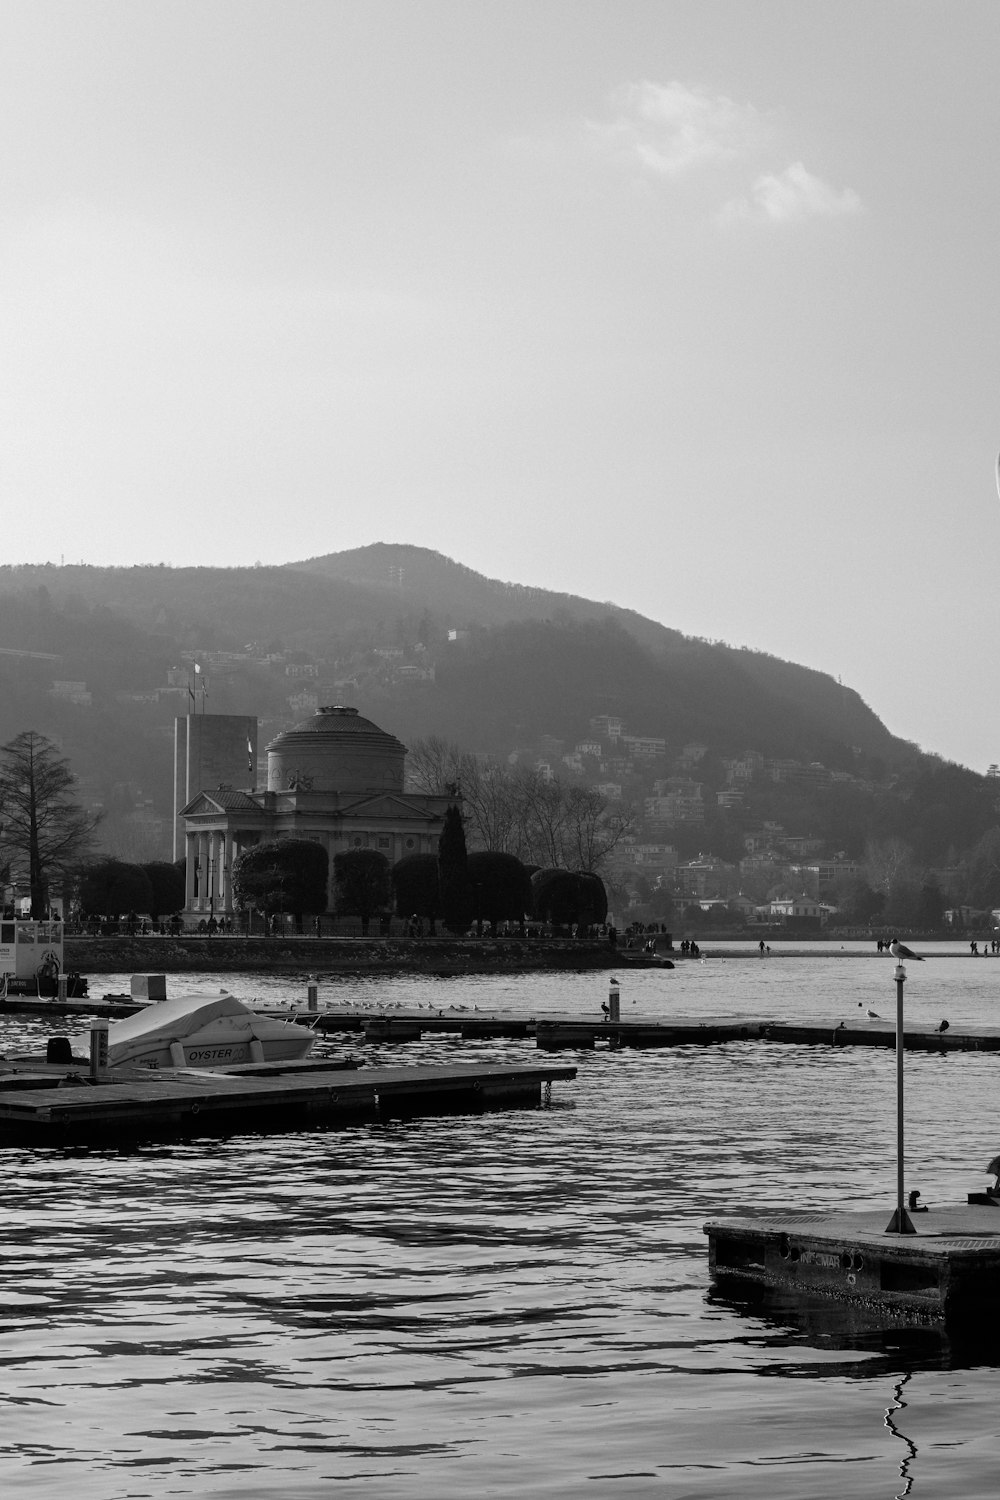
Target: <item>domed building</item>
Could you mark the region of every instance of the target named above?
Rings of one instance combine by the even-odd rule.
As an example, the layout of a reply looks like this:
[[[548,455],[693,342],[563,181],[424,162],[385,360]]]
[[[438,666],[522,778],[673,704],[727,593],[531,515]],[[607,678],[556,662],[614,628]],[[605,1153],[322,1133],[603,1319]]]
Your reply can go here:
[[[310,839],[323,845],[331,862],[329,902],[332,906],[333,856],[353,848],[375,848],[392,864],[407,855],[436,852],[446,810],[454,796],[404,792],[405,745],[351,707],[338,705],[325,708],[278,736],[267,746],[267,778],[265,791],[235,790],[229,785],[202,789],[178,812],[184,828],[187,887],[185,915],[189,920],[233,915],[231,873],[234,859],[249,846],[282,838]]]

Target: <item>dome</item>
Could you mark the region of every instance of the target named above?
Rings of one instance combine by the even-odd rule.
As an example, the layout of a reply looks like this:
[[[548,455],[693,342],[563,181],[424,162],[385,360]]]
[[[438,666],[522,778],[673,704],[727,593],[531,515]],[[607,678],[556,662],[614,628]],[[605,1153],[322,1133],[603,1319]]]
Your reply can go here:
[[[277,736],[267,747],[268,791],[327,792],[347,792],[402,791],[406,748],[399,740],[359,714],[357,708],[335,705],[322,708],[314,715]]]

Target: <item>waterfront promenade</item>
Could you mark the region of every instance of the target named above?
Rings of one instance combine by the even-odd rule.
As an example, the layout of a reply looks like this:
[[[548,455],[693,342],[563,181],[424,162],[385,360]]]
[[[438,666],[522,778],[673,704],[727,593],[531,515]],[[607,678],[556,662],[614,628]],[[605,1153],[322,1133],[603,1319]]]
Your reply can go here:
[[[362,938],[295,936],[251,936],[184,934],[177,936],[67,937],[64,944],[64,969],[70,973],[90,974],[113,972],[213,973],[244,972],[358,973],[407,972],[442,975],[550,970],[606,969],[616,964],[626,967],[645,963],[641,951],[620,952],[603,940],[520,938]]]

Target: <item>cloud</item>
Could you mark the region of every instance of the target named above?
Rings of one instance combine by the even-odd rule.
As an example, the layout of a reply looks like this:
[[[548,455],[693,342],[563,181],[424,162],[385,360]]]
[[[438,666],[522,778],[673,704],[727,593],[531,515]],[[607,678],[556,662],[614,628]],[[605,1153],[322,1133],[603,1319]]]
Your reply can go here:
[[[675,184],[696,179],[723,205],[716,216],[720,222],[753,221],[775,224],[790,224],[814,218],[830,219],[858,214],[864,205],[853,188],[836,188],[808,171],[800,159],[778,171],[768,162],[791,154],[781,140],[788,132],[787,123],[777,114],[674,80],[664,84],[647,81],[628,85],[615,96],[613,118],[602,123],[588,122],[588,134],[601,150],[645,177]]]
[[[833,218],[858,214],[863,206],[859,195],[851,188],[837,189],[810,173],[799,160],[781,172],[761,174],[753,183],[748,195],[732,199],[723,208],[721,218],[726,222],[750,219],[779,223],[789,223],[815,217]]]
[[[748,105],[739,105],[724,95],[713,95],[673,80],[663,85],[647,81],[627,86],[618,97],[618,114],[610,123],[590,123],[589,130],[604,147],[661,177],[677,178],[701,168],[724,164],[745,157],[765,139],[769,132],[768,117]]]

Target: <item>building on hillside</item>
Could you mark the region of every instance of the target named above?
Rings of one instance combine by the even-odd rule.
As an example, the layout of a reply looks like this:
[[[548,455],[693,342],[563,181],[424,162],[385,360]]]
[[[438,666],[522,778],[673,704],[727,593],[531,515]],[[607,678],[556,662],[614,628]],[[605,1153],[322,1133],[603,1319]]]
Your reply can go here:
[[[773,900],[769,904],[769,911],[772,919],[777,919],[786,922],[790,919],[808,918],[817,920],[824,926],[829,917],[835,913],[836,908],[811,898],[806,892],[796,896],[789,896]]]
[[[803,880],[807,889],[819,899],[827,895],[840,883],[849,881],[860,880],[865,877],[866,867],[862,862],[845,858],[793,864],[790,867],[797,877]]]
[[[639,736],[621,734],[618,738],[620,744],[628,755],[640,760],[661,757],[666,754],[666,739],[661,737]]]
[[[85,681],[71,680],[55,680],[50,690],[50,696],[73,704],[77,706],[92,706],[92,693],[87,689]]]
[[[693,898],[699,901],[709,897],[727,896],[735,882],[735,867],[727,862],[709,855],[678,865],[674,873],[675,889],[679,897]]]
[[[185,914],[188,920],[233,914],[232,867],[239,853],[256,844],[284,838],[308,839],[326,848],[331,866],[328,899],[332,903],[334,855],[363,847],[383,853],[391,865],[411,854],[436,852],[447,808],[457,796],[403,792],[406,748],[400,741],[348,706],[321,707],[318,713],[277,736],[267,747],[267,788],[261,792],[235,789],[231,780],[214,788],[205,781],[179,812],[184,828],[187,888]]]

